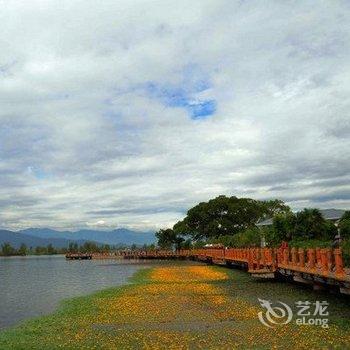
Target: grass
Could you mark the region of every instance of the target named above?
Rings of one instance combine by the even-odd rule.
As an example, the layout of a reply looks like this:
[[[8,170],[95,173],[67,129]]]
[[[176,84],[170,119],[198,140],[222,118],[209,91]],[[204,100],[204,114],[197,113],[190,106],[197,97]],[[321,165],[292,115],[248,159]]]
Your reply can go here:
[[[0,349],[153,349],[267,349],[276,348],[293,349],[350,348],[350,304],[348,298],[327,293],[316,293],[306,288],[286,283],[253,280],[246,272],[213,266],[185,264],[187,265],[162,266],[140,271],[132,278],[131,284],[121,287],[108,289],[91,295],[65,301],[57,312],[51,315],[35,319],[0,333]],[[258,298],[287,303],[296,311],[295,301],[307,301],[313,302],[326,300],[329,304],[329,329],[318,326],[297,326],[293,320],[290,324],[268,328],[260,323],[257,316],[258,312],[263,310],[258,302]]]

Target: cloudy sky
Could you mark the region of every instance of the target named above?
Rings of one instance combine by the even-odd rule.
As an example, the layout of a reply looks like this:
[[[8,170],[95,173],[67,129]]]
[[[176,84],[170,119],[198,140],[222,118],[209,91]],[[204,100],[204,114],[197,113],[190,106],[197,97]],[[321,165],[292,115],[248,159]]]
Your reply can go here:
[[[185,1],[91,0],[23,1],[0,0],[0,227],[14,230],[29,227],[49,227],[63,229],[124,227],[146,229],[171,225],[183,216],[190,206],[220,194],[244,196],[260,199],[281,198],[295,210],[308,206],[323,208],[350,208],[350,1],[225,1],[215,0]]]

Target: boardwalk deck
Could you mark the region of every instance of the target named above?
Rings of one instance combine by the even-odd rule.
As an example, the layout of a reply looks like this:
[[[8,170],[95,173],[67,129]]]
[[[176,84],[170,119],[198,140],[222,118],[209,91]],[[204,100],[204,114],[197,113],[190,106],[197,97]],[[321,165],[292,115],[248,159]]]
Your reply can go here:
[[[325,288],[330,286],[338,288],[341,293],[350,294],[350,268],[344,267],[341,249],[296,249],[282,248],[278,249],[266,248],[212,248],[208,249],[198,249],[171,251],[170,250],[134,251],[120,251],[116,253],[70,253],[66,255],[67,260],[98,259],[113,259],[117,258],[128,259],[190,259],[215,264],[238,265],[245,269],[255,278],[271,278],[284,277],[295,281],[314,285],[315,289]]]
[[[318,289],[329,286],[336,286],[343,294],[350,294],[350,269],[344,267],[341,249],[305,249],[285,248],[281,249],[263,248],[244,248],[240,249],[232,248],[215,248],[211,249],[201,249],[170,251],[165,250],[143,251],[129,251],[121,252],[122,258],[135,259],[175,259],[186,258],[211,263],[233,265],[239,265],[245,268],[254,278],[275,278],[279,276],[284,276],[297,282],[312,284]]]

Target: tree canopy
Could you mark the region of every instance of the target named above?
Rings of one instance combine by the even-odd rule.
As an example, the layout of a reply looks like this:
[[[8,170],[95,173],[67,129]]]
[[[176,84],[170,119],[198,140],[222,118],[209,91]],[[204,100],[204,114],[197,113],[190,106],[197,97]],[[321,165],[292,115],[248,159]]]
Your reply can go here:
[[[222,195],[206,202],[202,202],[188,210],[187,214],[183,220],[179,221],[171,228],[157,231],[158,247],[167,248],[195,246],[207,242],[221,242],[228,246],[258,246],[263,236],[269,245],[277,245],[284,240],[314,240],[329,241],[333,239],[337,232],[336,226],[330,221],[326,220],[318,209],[306,208],[296,213],[291,212],[290,208],[281,200],[260,201],[248,198],[229,197]],[[343,215],[339,225],[342,236],[350,238],[350,210]],[[260,220],[273,217],[273,225],[257,231],[256,224]]]
[[[188,243],[189,236],[193,241],[213,239],[226,236],[232,236],[247,229],[254,228],[258,221],[267,217],[271,217],[277,214],[289,212],[290,208],[279,200],[261,201],[248,198],[229,197],[222,195],[206,202],[202,202],[188,210],[186,217],[174,225],[172,229],[159,230],[156,234],[158,241],[158,245],[163,248],[165,247],[180,246],[185,241]]]
[[[158,246],[161,248],[166,249],[170,249],[174,248],[179,249],[181,244],[184,240],[184,239],[177,234],[173,229],[160,229],[157,233],[156,231],[156,236],[158,240]]]
[[[283,240],[300,239],[308,239],[329,240],[333,239],[337,231],[336,226],[331,222],[326,220],[318,209],[310,208],[306,208],[295,214],[291,212],[276,215],[273,219],[273,224],[272,229],[267,232],[267,236],[270,243],[274,244]]]
[[[234,196],[230,197],[222,195],[206,202],[203,202],[190,209],[184,219],[174,225],[174,231],[178,234],[186,235],[191,235],[194,239],[211,238],[227,235],[233,235],[246,229],[254,227],[257,221],[267,217],[271,217],[278,213],[287,212],[291,209],[282,202],[278,200],[266,201],[260,201],[247,198],[238,198]]]

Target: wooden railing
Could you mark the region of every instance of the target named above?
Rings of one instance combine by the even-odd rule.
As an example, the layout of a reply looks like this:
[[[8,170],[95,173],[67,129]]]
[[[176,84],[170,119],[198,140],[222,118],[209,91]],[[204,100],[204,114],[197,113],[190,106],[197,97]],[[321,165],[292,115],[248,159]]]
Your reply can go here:
[[[311,249],[291,248],[293,249],[279,249],[277,255],[278,267],[280,268],[315,274],[325,277],[330,277],[338,279],[343,279],[346,275],[344,267],[341,248],[333,249],[328,248],[324,249],[319,248]]]
[[[195,250],[191,253],[202,258],[206,256],[216,260],[222,259],[226,261],[238,262],[242,262],[247,264],[249,272],[268,271],[275,271],[278,269],[290,270],[343,280],[350,277],[344,267],[341,249],[323,249],[319,248],[313,249],[281,248],[277,249],[267,248],[246,248],[240,249],[230,248],[228,249],[209,249]]]
[[[273,273],[279,270],[287,270],[319,276],[344,281],[350,281],[349,269],[345,269],[344,267],[341,249],[323,249],[319,248],[313,249],[281,248],[277,249],[271,248],[211,248],[207,249],[198,249],[173,251],[165,250],[143,251],[130,251],[122,253],[123,257],[136,258],[194,258],[198,260],[207,261],[242,264],[248,267],[248,272],[253,273],[265,273],[269,272]]]
[[[273,278],[279,275],[291,276],[296,281],[306,283],[311,283],[316,287],[324,288],[324,285],[338,286],[341,293],[350,294],[350,268],[344,266],[341,249],[319,248],[312,249],[282,248],[208,248],[202,249],[179,250],[175,251],[167,250],[138,250],[134,251],[128,250],[109,253],[67,253],[66,258],[70,260],[91,259],[108,259],[113,258],[136,259],[179,259],[183,258],[220,264],[239,265],[247,269],[250,274],[255,277],[266,278]]]

